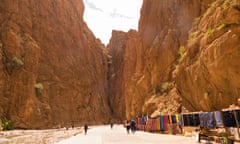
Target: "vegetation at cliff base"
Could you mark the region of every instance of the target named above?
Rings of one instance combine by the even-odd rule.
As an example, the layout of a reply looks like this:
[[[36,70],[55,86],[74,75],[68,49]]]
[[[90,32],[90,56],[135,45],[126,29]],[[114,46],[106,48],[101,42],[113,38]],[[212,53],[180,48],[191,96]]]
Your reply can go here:
[[[6,119],[2,119],[1,121],[1,125],[4,131],[5,130],[12,130],[14,125],[13,121]]]

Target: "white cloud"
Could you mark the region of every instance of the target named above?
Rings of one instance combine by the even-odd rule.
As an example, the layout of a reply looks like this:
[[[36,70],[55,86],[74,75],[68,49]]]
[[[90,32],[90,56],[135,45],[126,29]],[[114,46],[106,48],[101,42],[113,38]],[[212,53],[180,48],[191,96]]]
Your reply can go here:
[[[84,0],[85,5],[84,18],[84,19],[97,38],[100,38],[103,43],[106,44],[108,43],[111,36],[111,33],[113,29],[117,30],[121,30],[126,32],[130,29],[137,29],[138,27],[138,21],[140,17],[140,9],[142,4],[142,0]]]

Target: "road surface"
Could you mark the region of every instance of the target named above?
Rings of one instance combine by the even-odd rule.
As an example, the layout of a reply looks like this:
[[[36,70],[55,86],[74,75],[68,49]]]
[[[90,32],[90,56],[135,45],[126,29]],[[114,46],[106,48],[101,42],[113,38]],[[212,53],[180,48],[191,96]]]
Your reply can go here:
[[[131,134],[127,134],[126,129],[121,125],[114,125],[112,130],[109,124],[109,126],[97,126],[91,127],[91,125],[86,135],[83,133],[77,135],[65,140],[61,141],[55,144],[161,144],[159,143],[166,144],[197,144],[196,138],[192,137],[178,136],[175,135],[161,134],[145,133],[147,132],[138,131],[134,134],[130,133]]]

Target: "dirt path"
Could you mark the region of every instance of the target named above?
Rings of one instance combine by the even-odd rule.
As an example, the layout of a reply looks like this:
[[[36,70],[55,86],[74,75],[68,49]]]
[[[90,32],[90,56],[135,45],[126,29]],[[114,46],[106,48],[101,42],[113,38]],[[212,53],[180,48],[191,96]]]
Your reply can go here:
[[[118,126],[114,126],[113,129],[110,129],[110,126],[100,126],[94,127],[88,131],[87,135],[81,134],[78,135],[62,141],[57,143],[58,144],[75,144],[79,143],[90,144],[155,144],[159,143],[166,144],[197,144],[196,139],[195,137],[189,137],[172,135],[162,134],[155,134],[138,131],[134,134],[128,134],[123,126],[119,125]]]
[[[82,132],[82,128],[76,128],[67,130],[63,129],[39,130],[16,130],[4,132],[0,132],[0,144],[80,144],[78,143],[87,144],[154,144],[158,143],[167,144],[197,144],[195,137],[189,137],[172,135],[164,134],[155,134],[138,131],[134,134],[127,134],[126,129],[121,125],[114,125],[113,129],[110,128],[110,126],[91,126],[86,136]]]

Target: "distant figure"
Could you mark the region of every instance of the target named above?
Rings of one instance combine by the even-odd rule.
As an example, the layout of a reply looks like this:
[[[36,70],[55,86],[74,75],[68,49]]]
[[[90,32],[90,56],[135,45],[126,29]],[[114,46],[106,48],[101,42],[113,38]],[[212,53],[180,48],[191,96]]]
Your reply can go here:
[[[113,123],[110,123],[111,130],[113,127]]]
[[[87,134],[88,126],[86,123],[84,126],[85,136]]]
[[[134,134],[136,130],[136,122],[133,120],[131,120],[130,125],[131,132]]]
[[[74,128],[74,122],[72,120],[72,124],[71,125],[73,130]]]
[[[127,134],[129,134],[130,128],[130,124],[128,120],[127,119],[126,126]]]

